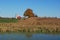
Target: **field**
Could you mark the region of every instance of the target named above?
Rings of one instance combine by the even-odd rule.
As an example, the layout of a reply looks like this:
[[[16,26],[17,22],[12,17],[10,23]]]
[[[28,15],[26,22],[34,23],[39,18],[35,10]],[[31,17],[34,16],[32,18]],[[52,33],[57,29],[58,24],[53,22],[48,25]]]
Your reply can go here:
[[[60,33],[60,18],[44,18],[36,17],[33,17],[29,18],[20,20],[12,19],[14,18],[8,19],[9,18],[5,19],[0,19],[0,32],[44,32],[48,33],[46,32],[53,33]]]

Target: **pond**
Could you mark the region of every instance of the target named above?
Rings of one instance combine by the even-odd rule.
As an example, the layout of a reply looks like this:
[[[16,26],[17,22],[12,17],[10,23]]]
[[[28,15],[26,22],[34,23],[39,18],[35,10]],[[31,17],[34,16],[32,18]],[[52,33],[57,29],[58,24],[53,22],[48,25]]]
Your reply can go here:
[[[60,40],[60,34],[49,34],[37,33],[0,33],[0,40]]]

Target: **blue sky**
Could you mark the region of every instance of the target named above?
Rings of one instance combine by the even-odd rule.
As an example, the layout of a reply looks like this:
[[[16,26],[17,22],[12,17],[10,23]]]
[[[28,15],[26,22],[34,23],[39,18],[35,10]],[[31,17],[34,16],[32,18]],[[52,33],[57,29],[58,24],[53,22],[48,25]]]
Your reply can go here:
[[[23,16],[25,10],[29,8],[33,10],[33,12],[39,16],[44,17],[44,16],[49,17],[60,17],[60,0],[0,0],[0,16],[7,17],[15,17],[16,13],[17,14],[21,16]]]

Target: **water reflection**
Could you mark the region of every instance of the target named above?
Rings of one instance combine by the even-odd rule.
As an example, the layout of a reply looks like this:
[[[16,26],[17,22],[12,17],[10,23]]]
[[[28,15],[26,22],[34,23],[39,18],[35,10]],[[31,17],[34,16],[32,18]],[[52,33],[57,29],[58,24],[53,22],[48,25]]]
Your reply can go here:
[[[27,37],[29,38],[33,36],[32,35],[31,33],[27,33],[26,36]]]
[[[2,34],[1,32],[0,36],[0,40],[60,40],[60,34],[46,34],[34,33],[4,33]]]

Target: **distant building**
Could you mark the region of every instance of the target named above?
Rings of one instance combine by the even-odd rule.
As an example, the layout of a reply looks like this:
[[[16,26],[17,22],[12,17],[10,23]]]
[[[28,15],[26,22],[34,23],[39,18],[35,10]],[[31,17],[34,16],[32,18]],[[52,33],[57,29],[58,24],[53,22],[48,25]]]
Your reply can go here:
[[[21,16],[17,15],[16,14],[16,19],[20,20],[21,18]]]
[[[17,19],[20,20],[21,18],[22,17],[18,16]]]

